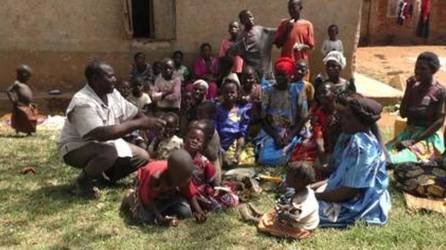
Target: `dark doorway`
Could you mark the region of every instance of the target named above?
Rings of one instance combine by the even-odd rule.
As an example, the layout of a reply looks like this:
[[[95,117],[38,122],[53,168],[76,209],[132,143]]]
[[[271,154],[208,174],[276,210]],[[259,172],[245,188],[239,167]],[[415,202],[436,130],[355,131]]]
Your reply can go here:
[[[133,36],[136,38],[153,38],[153,4],[152,0],[132,0],[132,10],[133,32]]]

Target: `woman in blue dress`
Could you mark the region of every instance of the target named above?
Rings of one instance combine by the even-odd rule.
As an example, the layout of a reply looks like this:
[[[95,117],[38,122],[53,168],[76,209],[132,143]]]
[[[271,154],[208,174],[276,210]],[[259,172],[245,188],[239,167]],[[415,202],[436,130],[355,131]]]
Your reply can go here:
[[[340,105],[342,133],[337,142],[328,170],[332,170],[326,183],[325,191],[315,194],[319,202],[320,227],[346,227],[358,221],[362,221],[368,224],[383,225],[387,223],[389,211],[391,207],[389,192],[387,191],[389,180],[386,170],[386,159],[376,122],[380,119],[380,114],[383,107],[377,102],[357,94],[353,94],[342,101]]]

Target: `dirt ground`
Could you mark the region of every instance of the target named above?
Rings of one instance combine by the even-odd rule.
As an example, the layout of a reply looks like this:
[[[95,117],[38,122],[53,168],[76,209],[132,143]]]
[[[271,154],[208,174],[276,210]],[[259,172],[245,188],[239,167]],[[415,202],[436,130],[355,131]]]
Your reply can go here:
[[[359,48],[356,55],[357,61],[357,66],[356,70],[359,72],[386,83],[392,85],[391,82],[398,82],[398,77],[400,82],[404,84],[407,78],[413,75],[414,66],[416,58],[419,54],[425,51],[431,51],[439,55],[442,65],[442,67],[436,75],[437,79],[443,84],[446,85],[446,46],[400,46],[396,47],[390,46],[384,47],[367,47]]]

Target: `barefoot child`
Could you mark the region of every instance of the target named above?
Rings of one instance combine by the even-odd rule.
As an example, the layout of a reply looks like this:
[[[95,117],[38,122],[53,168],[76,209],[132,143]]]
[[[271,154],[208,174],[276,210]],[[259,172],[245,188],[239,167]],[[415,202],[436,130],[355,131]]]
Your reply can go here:
[[[32,102],[33,98],[32,91],[27,82],[32,77],[32,71],[30,67],[26,65],[20,65],[17,69],[17,76],[16,80],[12,86],[7,89],[7,94],[10,101],[13,107],[11,119],[11,126],[17,133],[21,132],[27,134],[28,136],[36,132],[37,119],[38,113],[37,107]]]
[[[227,80],[222,87],[223,102],[217,106],[217,110],[215,122],[216,126],[221,142],[222,149],[228,153],[227,157],[225,157],[225,164],[230,165],[238,165],[240,161],[240,155],[245,145],[245,141],[248,131],[248,126],[250,122],[250,118],[251,104],[242,105],[237,103],[239,96],[239,86],[234,82],[230,80]],[[229,155],[229,154],[228,149],[235,144],[233,155]]]
[[[216,190],[217,180],[217,172],[215,168],[206,157],[201,154],[205,140],[205,136],[203,131],[199,129],[191,129],[186,137],[184,148],[191,156],[193,160],[194,166],[192,181],[193,184],[198,191],[200,206],[209,211],[219,210],[223,208],[233,207],[238,204],[238,197],[229,189],[225,187],[222,191]]]
[[[339,34],[339,29],[337,25],[333,24],[328,27],[328,33],[329,39],[325,40],[323,43],[321,50],[323,56],[326,56],[329,52],[334,51],[339,51],[337,52],[343,53],[343,44],[341,40],[337,38],[338,32]]]
[[[138,171],[136,190],[132,191],[123,201],[122,205],[122,209],[129,211],[131,216],[136,222],[169,226],[175,226],[177,223],[176,218],[181,219],[192,217],[193,213],[191,208],[191,204],[197,220],[201,221],[205,218],[203,213],[196,200],[197,191],[191,181],[194,165],[189,153],[183,150],[175,150],[169,157],[167,161],[155,161],[151,162]]]
[[[315,176],[313,169],[308,166],[303,166],[291,165],[288,169],[285,182],[287,186],[287,192],[281,195],[277,201],[274,210],[262,215],[251,205],[250,207],[244,206],[240,207],[240,212],[244,220],[257,223],[259,231],[281,237],[290,237],[298,239],[302,239],[311,236],[312,231],[316,229],[319,223],[319,206],[315,196],[314,191],[307,186],[314,182]]]
[[[166,120],[166,125],[161,135],[155,137],[153,141],[149,147],[149,152],[152,159],[165,160],[169,157],[170,153],[174,151],[183,147],[183,140],[176,135],[179,129],[178,115],[174,113],[170,112],[162,115],[161,119]]]

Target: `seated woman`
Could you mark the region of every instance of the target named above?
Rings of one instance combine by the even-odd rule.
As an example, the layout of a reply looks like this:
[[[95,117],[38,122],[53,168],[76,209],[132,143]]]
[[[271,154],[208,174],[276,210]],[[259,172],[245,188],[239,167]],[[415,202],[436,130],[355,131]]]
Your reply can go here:
[[[218,94],[218,87],[216,83],[216,77],[218,73],[218,59],[212,56],[212,49],[210,43],[203,43],[200,47],[200,56],[195,60],[193,72],[196,79],[202,79],[208,82],[209,86],[207,94],[207,99],[212,100],[216,99]]]
[[[342,53],[337,51],[331,51],[324,57],[323,62],[325,66],[326,76],[319,75],[316,79],[314,84],[316,89],[320,83],[327,82],[331,83],[334,87],[334,91],[336,95],[347,94],[356,92],[356,88],[353,81],[349,81],[341,77],[341,72],[346,66],[346,59]]]
[[[388,215],[391,205],[388,190],[389,179],[386,170],[386,164],[384,151],[376,122],[380,119],[380,115],[383,106],[373,100],[354,94],[344,99],[345,106],[340,111],[342,115],[341,124],[343,133],[339,137],[326,172],[331,172],[325,190],[315,194],[319,202],[320,227],[345,227],[359,221],[363,221],[368,224],[383,225],[387,223]]]
[[[289,160],[291,155],[291,151],[300,140],[299,132],[301,131],[304,124],[307,111],[305,94],[303,85],[290,82],[294,72],[294,63],[291,58],[282,57],[276,62],[275,67],[276,84],[264,87],[262,99],[262,129],[256,139],[257,143],[257,147],[258,163],[268,165],[285,165]]]
[[[434,74],[439,70],[440,64],[438,56],[430,52],[424,52],[418,56],[415,67],[415,76],[408,79],[406,88],[400,108],[400,114],[403,118],[407,118],[407,126],[405,130],[396,136],[396,138],[389,142],[386,146],[388,153],[388,159],[389,163],[394,164],[409,162],[421,162],[431,160],[439,156],[445,150],[443,139],[439,133],[445,119],[445,110],[446,92],[444,87],[434,78]]]

